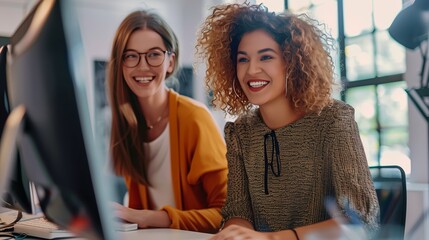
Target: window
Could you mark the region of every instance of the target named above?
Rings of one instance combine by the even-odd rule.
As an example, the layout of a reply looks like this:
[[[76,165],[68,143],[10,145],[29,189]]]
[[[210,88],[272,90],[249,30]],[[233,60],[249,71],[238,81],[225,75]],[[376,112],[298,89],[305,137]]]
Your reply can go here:
[[[394,41],[390,36],[387,31],[395,16],[402,8],[402,0],[280,0],[274,1],[260,0],[256,3],[263,3],[272,11],[280,12],[269,7],[274,3],[282,2],[284,7],[295,13],[305,13],[323,23],[326,27],[325,31],[329,32],[338,42],[338,51],[331,54],[336,61],[337,80],[345,87],[335,96],[355,107],[355,118],[358,124],[369,165],[385,165],[394,164],[401,165],[408,175],[410,171],[410,164],[408,142],[407,96],[404,90],[406,86],[403,76],[405,69],[405,49]]]

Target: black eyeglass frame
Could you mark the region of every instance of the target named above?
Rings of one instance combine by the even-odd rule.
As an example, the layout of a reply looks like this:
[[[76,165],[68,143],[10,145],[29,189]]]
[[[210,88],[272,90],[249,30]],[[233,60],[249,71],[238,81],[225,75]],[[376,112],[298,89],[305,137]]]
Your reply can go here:
[[[264,161],[265,165],[264,174],[264,188],[265,194],[269,195],[268,188],[268,167],[270,167],[272,172],[275,177],[279,177],[281,173],[281,164],[279,146],[276,136],[274,131],[271,131],[271,132],[264,135]],[[271,155],[271,161],[269,162],[268,163],[267,142],[270,137],[272,142]],[[277,168],[275,169],[278,171],[275,171],[273,162],[274,160],[274,155],[275,153],[276,164]]]
[[[141,61],[142,58],[141,55],[144,55],[144,58],[147,64],[152,67],[156,67],[161,66],[164,62],[166,57],[165,56],[166,54],[170,54],[172,53],[168,50],[156,49],[152,49],[146,52],[140,52],[133,50],[129,50],[125,51],[122,55],[122,62],[125,67],[129,68],[133,68],[139,65]],[[155,52],[153,51],[158,51],[163,53],[163,59],[160,64],[156,65],[150,64],[148,59],[147,56],[148,53]],[[139,56],[137,63],[133,66],[130,66],[126,65],[125,60],[125,55],[130,52],[135,53]]]

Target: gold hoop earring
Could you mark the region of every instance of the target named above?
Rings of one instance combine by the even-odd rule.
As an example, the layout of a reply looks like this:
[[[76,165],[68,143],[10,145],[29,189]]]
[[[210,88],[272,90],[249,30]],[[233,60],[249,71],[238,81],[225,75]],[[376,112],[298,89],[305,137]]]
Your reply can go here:
[[[238,97],[236,98],[240,98],[240,95],[236,92],[235,85],[236,79],[234,79],[233,82],[233,86],[232,86],[234,94]]]
[[[289,79],[285,78],[285,97],[289,96],[287,95],[288,91],[288,80]]]

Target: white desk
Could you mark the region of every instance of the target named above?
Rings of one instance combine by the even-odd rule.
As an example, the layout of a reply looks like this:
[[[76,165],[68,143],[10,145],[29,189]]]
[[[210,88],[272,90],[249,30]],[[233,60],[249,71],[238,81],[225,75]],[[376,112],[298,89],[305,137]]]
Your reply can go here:
[[[170,229],[141,229],[133,231],[123,232],[119,232],[118,237],[122,240],[134,240],[138,239],[145,240],[206,240],[210,238],[213,234],[202,233],[190,231],[180,230],[174,229]],[[41,239],[39,238],[34,238],[28,235],[25,239],[29,240],[36,239]],[[85,239],[79,238],[68,238],[71,240],[83,240]],[[0,237],[0,240],[7,239],[11,239],[8,237]]]
[[[122,232],[116,232],[120,240],[133,240],[137,239],[148,240],[206,240],[210,238],[214,234],[202,233],[198,232],[181,230],[165,228],[156,228],[152,229],[140,229],[132,231]],[[16,211],[11,210],[4,212],[0,212],[0,217],[3,221],[10,222],[14,220],[16,216]],[[24,213],[23,220],[32,216]],[[29,236],[25,239],[41,239],[39,238],[33,238]],[[4,238],[0,237],[0,240],[5,239],[11,239],[9,238]],[[69,238],[72,239],[82,239],[80,238]]]
[[[211,234],[189,231],[173,229],[168,229],[161,228],[163,229],[141,229],[134,231],[123,232],[119,232],[120,239],[127,240],[141,239],[144,240],[207,240],[213,235]]]

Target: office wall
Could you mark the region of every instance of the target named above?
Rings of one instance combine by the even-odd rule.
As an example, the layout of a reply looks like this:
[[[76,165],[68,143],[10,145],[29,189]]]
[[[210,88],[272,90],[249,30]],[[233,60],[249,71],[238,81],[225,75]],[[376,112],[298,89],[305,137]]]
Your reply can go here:
[[[408,198],[406,231],[411,230],[417,223],[419,227],[411,239],[429,239],[429,221],[428,217],[419,223],[419,218],[429,207],[429,135],[428,124],[414,104],[409,99],[408,103],[409,107],[409,113],[408,117],[409,123],[409,141],[411,165],[411,172],[408,184]],[[418,48],[414,50],[407,50],[406,57],[406,71],[404,75],[408,88],[419,88],[421,65],[423,60],[420,52]],[[404,6],[408,6],[413,0],[404,0]],[[428,65],[423,79],[428,79]]]
[[[10,36],[14,32],[21,21],[22,21],[26,14],[31,8],[36,1],[37,0],[0,0],[0,36]]]
[[[429,163],[428,124],[414,104],[409,99],[408,103],[409,107],[409,114],[408,118],[409,122],[409,141],[411,165],[411,172],[408,185],[408,194],[407,223],[406,230],[410,230],[416,223],[420,215],[429,208],[429,186],[428,182],[429,172]],[[422,58],[418,48],[414,50],[407,50],[406,59],[407,65],[406,72],[404,75],[408,88],[412,88],[419,87],[419,83]],[[429,239],[429,220],[427,217],[424,222],[420,224],[419,228],[412,239]]]

